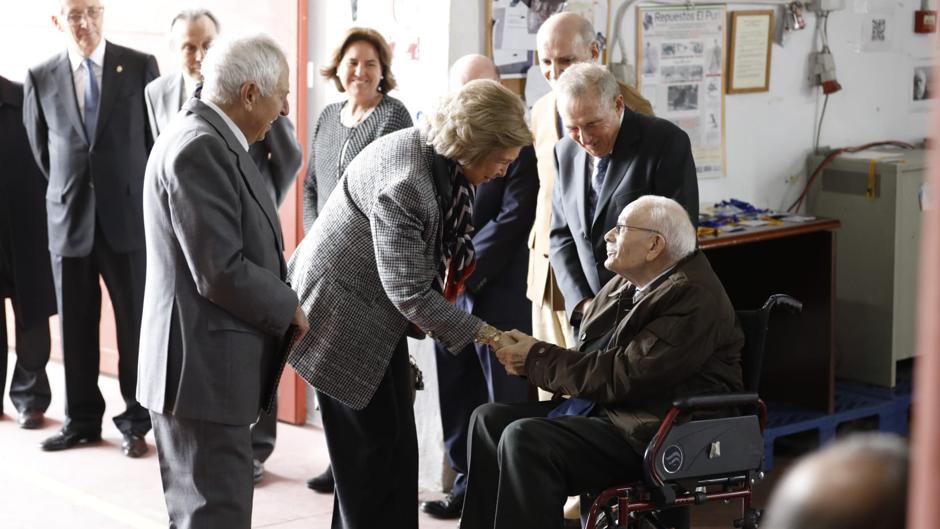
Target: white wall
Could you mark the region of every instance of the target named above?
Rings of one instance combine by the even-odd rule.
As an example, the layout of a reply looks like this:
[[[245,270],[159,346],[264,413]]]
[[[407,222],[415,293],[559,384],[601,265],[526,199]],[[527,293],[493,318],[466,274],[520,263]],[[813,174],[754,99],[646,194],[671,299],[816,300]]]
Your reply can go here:
[[[830,97],[820,145],[844,146],[889,139],[920,143],[928,133],[928,112],[912,110],[909,104],[911,85],[911,69],[915,62],[932,57],[935,37],[913,34],[913,11],[919,7],[921,0],[874,1],[846,0],[847,9],[833,13],[829,21],[830,46],[835,58],[838,78],[844,89]],[[704,205],[731,197],[742,199],[763,207],[786,208],[799,193],[805,180],[804,159],[812,149],[815,121],[823,99],[807,80],[809,55],[814,49],[815,14],[806,12],[807,28],[792,35],[783,46],[773,45],[770,92],[754,94],[727,95],[725,100],[727,173],[725,178],[700,181],[700,199]],[[885,52],[860,52],[861,26],[866,10],[892,11],[895,32],[894,50]],[[461,11],[459,27],[451,34],[450,47],[461,52],[485,52],[483,38],[475,40],[477,48],[472,50],[465,39],[486,30],[482,14],[474,21],[467,1],[451,0],[453,12]],[[612,30],[613,37],[622,30],[631,65],[635,65],[635,6],[629,8],[620,27]],[[728,9],[767,9],[764,4],[735,4]],[[611,17],[625,0],[611,0]],[[619,60],[619,53],[614,53],[611,60]]]
[[[449,20],[450,8],[447,2],[389,2],[385,0],[358,0],[358,20],[352,21],[350,5],[348,1],[324,2],[310,1],[310,35],[311,49],[310,58],[313,64],[311,124],[326,104],[345,99],[331,83],[324,82],[318,70],[325,63],[347,29],[353,26],[365,26],[377,29],[395,46],[392,69],[400,86],[389,95],[401,100],[411,112],[413,118],[426,111],[447,88],[447,71],[449,64],[449,24],[440,22]],[[419,42],[419,59],[413,59],[407,52],[407,46]],[[479,26],[482,14],[475,20]]]

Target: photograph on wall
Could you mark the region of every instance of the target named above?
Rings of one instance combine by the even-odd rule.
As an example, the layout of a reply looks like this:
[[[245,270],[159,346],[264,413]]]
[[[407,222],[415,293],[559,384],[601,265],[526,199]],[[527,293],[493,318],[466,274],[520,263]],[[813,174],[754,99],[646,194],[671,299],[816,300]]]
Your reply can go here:
[[[931,109],[935,95],[931,92],[932,86],[933,64],[929,61],[916,61],[911,69],[910,80],[907,90],[907,98],[910,102],[911,110],[917,112],[926,112]]]
[[[637,86],[642,95],[650,101],[657,116],[672,121],[689,135],[699,178],[715,178],[725,176],[724,115],[724,81],[725,69],[724,52],[726,11],[724,6],[674,7],[649,7],[639,6],[637,18]]]
[[[547,18],[556,13],[563,11],[575,12],[592,21],[602,53],[606,46],[609,4],[608,0],[494,0],[489,4],[491,21],[489,42],[492,57],[498,68],[503,79],[526,78],[528,72],[536,66],[536,37],[538,30]]]

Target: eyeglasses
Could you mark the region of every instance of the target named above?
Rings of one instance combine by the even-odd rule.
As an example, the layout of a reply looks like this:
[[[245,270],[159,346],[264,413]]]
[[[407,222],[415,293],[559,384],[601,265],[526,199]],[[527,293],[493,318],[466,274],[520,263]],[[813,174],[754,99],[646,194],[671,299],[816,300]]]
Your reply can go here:
[[[83,20],[94,21],[98,19],[102,14],[105,7],[89,7],[82,11],[74,10],[76,11],[70,11],[66,14],[66,18],[69,24],[76,25],[80,24]]]
[[[618,224],[614,227],[619,235],[622,230],[635,230],[648,232],[656,234],[662,236],[664,235],[659,231],[646,228],[639,227],[622,224]]]

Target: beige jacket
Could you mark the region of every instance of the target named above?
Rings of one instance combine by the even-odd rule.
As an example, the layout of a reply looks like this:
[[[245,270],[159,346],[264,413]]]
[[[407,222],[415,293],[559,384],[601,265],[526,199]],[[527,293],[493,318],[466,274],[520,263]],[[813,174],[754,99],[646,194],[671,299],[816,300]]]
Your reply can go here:
[[[550,92],[537,101],[531,110],[531,123],[537,159],[538,174],[540,183],[536,209],[536,216],[529,239],[530,258],[527,280],[527,297],[536,304],[549,302],[554,310],[565,310],[564,300],[557,286],[549,261],[549,236],[551,220],[552,195],[556,173],[554,162],[554,147],[561,137],[557,126],[555,94]],[[637,113],[654,116],[650,103],[631,86],[620,84],[621,92],[626,106]]]

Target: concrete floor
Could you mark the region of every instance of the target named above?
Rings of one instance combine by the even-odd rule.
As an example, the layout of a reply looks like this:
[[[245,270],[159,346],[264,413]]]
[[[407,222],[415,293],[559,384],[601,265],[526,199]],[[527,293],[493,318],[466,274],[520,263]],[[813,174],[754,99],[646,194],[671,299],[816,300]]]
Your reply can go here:
[[[0,416],[0,451],[4,456],[0,468],[0,529],[104,528],[155,529],[168,526],[153,438],[148,436],[151,450],[146,457],[136,460],[125,458],[120,451],[120,434],[109,421],[104,427],[102,444],[53,453],[42,452],[37,446],[40,441],[56,432],[63,418],[63,372],[60,364],[53,362],[47,368],[54,396],[42,430],[21,430],[15,425],[13,404],[4,395],[6,415]],[[324,469],[328,459],[322,430],[309,426],[301,427],[279,424],[278,446],[267,463],[265,479],[255,490],[253,528],[329,528],[333,501],[332,496],[314,493],[305,487],[304,480]],[[694,527],[701,529],[729,528],[737,514],[735,505],[700,506],[693,514]],[[100,385],[108,405],[106,415],[113,415],[121,411],[122,405],[116,378],[101,376]],[[454,529],[457,522],[436,520],[420,513],[420,529]],[[778,472],[758,488],[758,506],[762,503]],[[435,494],[424,492],[421,499],[436,499]],[[11,367],[16,357],[12,353],[8,360]]]

